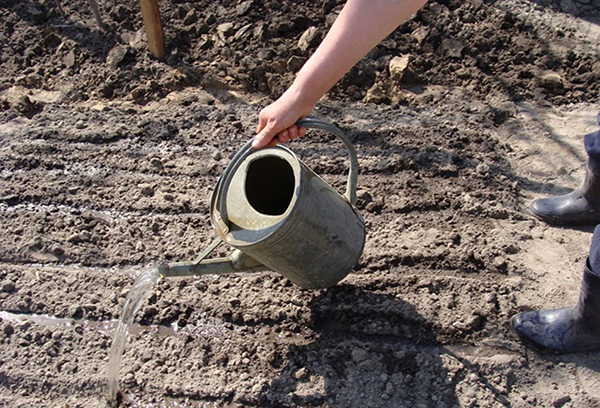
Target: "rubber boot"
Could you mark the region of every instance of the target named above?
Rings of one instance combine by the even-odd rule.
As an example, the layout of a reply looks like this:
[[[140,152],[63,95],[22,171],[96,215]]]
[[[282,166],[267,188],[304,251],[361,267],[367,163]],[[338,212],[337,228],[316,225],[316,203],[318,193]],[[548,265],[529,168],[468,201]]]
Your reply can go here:
[[[596,350],[600,350],[600,277],[594,275],[590,269],[589,260],[586,261],[578,303],[574,306],[553,310],[533,311],[520,313],[513,317],[510,322],[511,329],[528,345],[532,346],[541,351],[559,353],[563,353]]]
[[[565,195],[540,199],[533,201],[529,208],[532,215],[548,223],[559,225],[594,224],[600,223],[600,131],[585,135],[584,141],[588,155],[588,162],[585,179],[582,185],[574,191]]]

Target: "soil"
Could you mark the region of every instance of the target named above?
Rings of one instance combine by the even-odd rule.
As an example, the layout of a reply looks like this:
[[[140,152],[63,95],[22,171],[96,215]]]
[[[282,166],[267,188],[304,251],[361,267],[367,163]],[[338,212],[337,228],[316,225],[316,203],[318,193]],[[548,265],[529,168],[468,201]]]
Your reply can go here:
[[[597,0],[432,1],[371,52],[318,104],[312,116],[337,124],[355,144],[359,161],[358,208],[366,222],[367,242],[360,262],[343,282],[323,290],[303,290],[275,272],[245,273],[160,281],[139,312],[125,352],[121,375],[122,407],[600,407],[600,352],[550,356],[525,347],[509,332],[508,319],[521,310],[561,307],[575,303],[594,225],[562,229],[537,221],[526,210],[532,199],[569,192],[584,179],[586,159],[581,136],[595,130],[600,92],[600,4]],[[87,2],[62,0],[63,17],[53,0],[0,1],[0,302],[0,405],[14,407],[106,407],[108,352],[126,294],[141,271],[161,263],[191,261],[215,238],[208,215],[214,186],[234,153],[254,134],[258,112],[289,85],[295,73],[311,54],[343,5],[341,1],[161,1],[167,57],[158,61],[148,51],[138,1],[99,2],[103,26],[99,26]],[[309,135],[288,145],[307,165],[339,191],[344,191],[348,155],[332,135],[310,130]],[[391,69],[400,57],[408,65],[403,72]],[[221,245],[221,256],[232,250]]]

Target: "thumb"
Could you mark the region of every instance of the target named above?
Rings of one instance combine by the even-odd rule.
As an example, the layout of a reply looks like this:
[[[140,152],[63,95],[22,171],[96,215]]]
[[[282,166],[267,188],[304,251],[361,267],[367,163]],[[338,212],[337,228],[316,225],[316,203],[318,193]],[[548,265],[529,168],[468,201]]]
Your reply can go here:
[[[261,132],[265,127],[266,126],[268,121],[267,120],[262,114],[262,112],[261,112],[258,117],[258,123],[256,132],[257,134]]]
[[[272,140],[276,133],[273,128],[273,126],[266,125],[254,138],[252,144],[252,148],[257,150],[268,145],[271,140]]]

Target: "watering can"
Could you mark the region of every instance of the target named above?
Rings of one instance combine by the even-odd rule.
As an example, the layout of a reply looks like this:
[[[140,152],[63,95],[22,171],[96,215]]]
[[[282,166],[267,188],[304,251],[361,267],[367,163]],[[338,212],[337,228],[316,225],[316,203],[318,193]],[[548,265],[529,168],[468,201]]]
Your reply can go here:
[[[365,237],[364,220],[355,207],[358,164],[354,147],[339,128],[326,122],[310,118],[299,120],[295,125],[332,132],[343,141],[349,153],[350,165],[345,195],[341,195],[299,160],[291,150],[280,145],[259,150],[252,149],[250,141],[236,153],[219,179],[211,201],[210,220],[217,237],[193,262],[171,263],[158,266],[162,277],[180,277],[184,276],[272,270],[281,274],[302,288],[317,289],[333,285],[345,278],[357,263],[364,249]],[[223,242],[236,248],[228,257],[204,259]]]

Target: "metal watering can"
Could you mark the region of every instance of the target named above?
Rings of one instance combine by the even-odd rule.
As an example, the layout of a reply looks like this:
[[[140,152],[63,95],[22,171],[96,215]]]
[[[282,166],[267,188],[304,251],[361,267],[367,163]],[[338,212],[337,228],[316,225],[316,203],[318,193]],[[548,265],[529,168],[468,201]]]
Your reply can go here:
[[[301,162],[290,149],[280,146],[253,151],[250,141],[236,153],[219,179],[211,201],[211,223],[218,236],[195,261],[160,265],[158,269],[161,276],[168,277],[271,270],[279,273],[303,288],[319,289],[333,285],[345,278],[357,263],[364,249],[365,229],[364,220],[355,207],[358,162],[354,148],[341,130],[329,123],[308,118],[297,121],[297,126],[329,131],[339,137],[344,143],[349,153],[350,165],[346,191],[343,197]],[[224,241],[235,248],[232,254],[224,258],[204,259]]]

